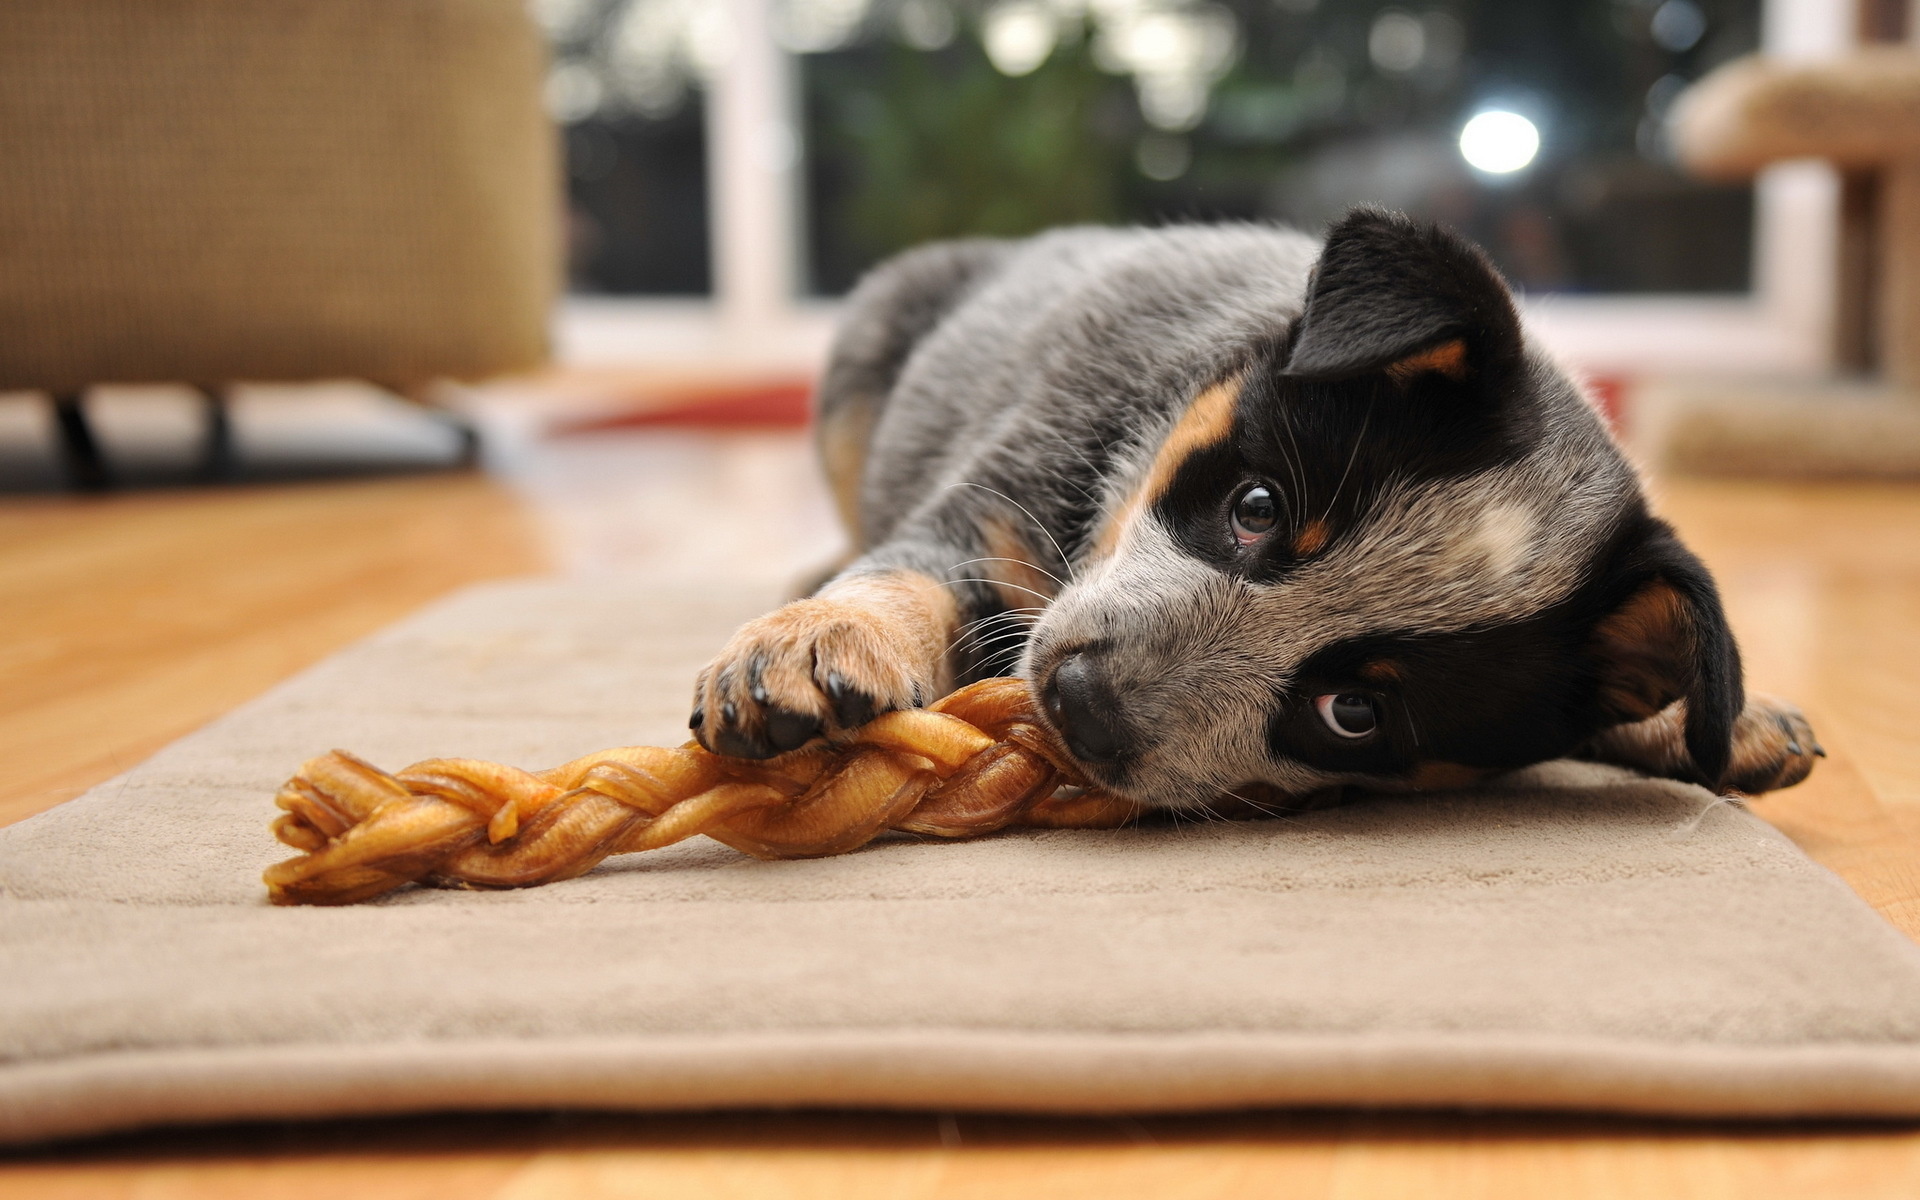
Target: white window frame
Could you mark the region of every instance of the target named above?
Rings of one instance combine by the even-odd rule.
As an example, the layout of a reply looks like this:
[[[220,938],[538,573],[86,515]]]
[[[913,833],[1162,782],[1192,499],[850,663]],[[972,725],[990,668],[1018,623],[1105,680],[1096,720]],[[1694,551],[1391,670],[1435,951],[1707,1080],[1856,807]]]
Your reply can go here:
[[[800,295],[802,205],[797,98],[792,61],[775,41],[772,0],[712,0],[727,7],[730,50],[707,82],[706,101],[714,290],[711,299],[568,297],[558,309],[555,333],[558,359],[563,366],[782,375],[816,372],[828,350],[837,304]],[[1538,294],[1522,298],[1528,323],[1548,346],[1572,364],[1595,374],[1817,375],[1832,367],[1839,211],[1838,177],[1821,162],[1794,162],[1771,167],[1756,183],[1754,286],[1746,296]],[[1831,56],[1854,44],[1854,0],[1764,0],[1763,47],[1770,55],[1801,60]]]

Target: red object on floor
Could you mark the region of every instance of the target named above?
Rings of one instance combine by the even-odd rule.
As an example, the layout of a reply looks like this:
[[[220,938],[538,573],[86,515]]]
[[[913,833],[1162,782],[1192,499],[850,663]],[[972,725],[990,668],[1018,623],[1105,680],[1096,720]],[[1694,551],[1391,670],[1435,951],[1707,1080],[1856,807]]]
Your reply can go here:
[[[1587,380],[1587,388],[1603,417],[1614,434],[1619,435],[1625,432],[1628,416],[1628,401],[1630,394],[1629,380],[1619,376],[1590,376]]]
[[[805,427],[811,420],[811,384],[797,379],[734,387],[718,387],[678,393],[664,402],[656,402],[632,411],[560,422],[553,432],[563,434],[646,428],[723,429],[795,429]],[[1623,432],[1629,416],[1630,382],[1622,376],[1590,376],[1585,383],[1600,412],[1616,434]]]
[[[645,428],[766,429],[802,429],[810,420],[811,385],[803,381],[781,381],[756,385],[707,389],[677,394],[668,401],[632,411],[559,423],[553,432],[565,434]]]

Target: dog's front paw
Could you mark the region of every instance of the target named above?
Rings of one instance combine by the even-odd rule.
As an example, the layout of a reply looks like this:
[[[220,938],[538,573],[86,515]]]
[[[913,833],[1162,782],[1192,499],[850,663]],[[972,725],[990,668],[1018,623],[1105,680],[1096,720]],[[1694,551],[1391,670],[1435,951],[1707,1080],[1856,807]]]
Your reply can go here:
[[[1751,795],[1792,786],[1804,780],[1813,768],[1815,758],[1825,754],[1803,713],[1794,704],[1770,696],[1752,696],[1735,725],[1732,753],[1724,787]]]
[[[794,602],[741,628],[699,679],[690,726],[703,746],[717,753],[746,758],[768,758],[797,748],[816,737],[856,727],[887,710],[918,706],[931,696],[937,670],[932,641],[910,614],[904,618],[885,607],[813,597]]]

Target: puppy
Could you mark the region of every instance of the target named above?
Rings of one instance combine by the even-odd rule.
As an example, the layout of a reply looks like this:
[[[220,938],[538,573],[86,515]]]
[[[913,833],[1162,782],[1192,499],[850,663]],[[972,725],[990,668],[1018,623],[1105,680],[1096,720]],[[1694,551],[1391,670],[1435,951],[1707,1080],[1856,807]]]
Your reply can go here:
[[[690,727],[712,751],[772,757],[979,678],[1018,672],[1063,745],[1099,785],[1149,805],[1190,809],[1229,796],[1303,796],[1344,785],[1389,789],[1451,788],[1497,771],[1573,754],[1744,793],[1800,781],[1820,750],[1796,709],[1743,697],[1740,659],[1711,576],[1648,506],[1641,485],[1582,392],[1526,337],[1505,284],[1480,251],[1445,232],[1384,211],[1351,212],[1324,239],[1254,226],[1063,230],[1024,241],[964,241],[919,248],[876,269],[854,293],[818,398],[818,447],[856,555],[815,592],[743,627],[700,677]]]

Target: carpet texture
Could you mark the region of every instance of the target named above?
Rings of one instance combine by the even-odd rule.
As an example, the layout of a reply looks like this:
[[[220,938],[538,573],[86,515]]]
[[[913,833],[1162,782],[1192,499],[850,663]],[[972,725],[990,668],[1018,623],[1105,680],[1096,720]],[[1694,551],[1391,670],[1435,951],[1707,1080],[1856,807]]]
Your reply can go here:
[[[1698,789],[1560,763],[1467,794],[1376,800],[1284,819],[1101,832],[1019,832],[958,844],[889,839],[842,858],[763,864],[702,839],[547,887],[499,894],[412,890],[361,908],[280,910],[266,906],[259,871],[288,852],[267,836],[273,790],[303,757],[339,745],[392,768],[430,755],[471,755],[538,767],[613,744],[680,740],[692,674],[728,631],[770,599],[604,581],[505,583],[467,592],[327,662],[101,788],[0,834],[0,1137],[17,1141],[174,1121],[554,1105],[647,1109],[811,1105],[1062,1111],[1174,1110],[1271,1104],[1464,1105],[1707,1115],[1920,1114],[1920,950],[1759,819]]]

